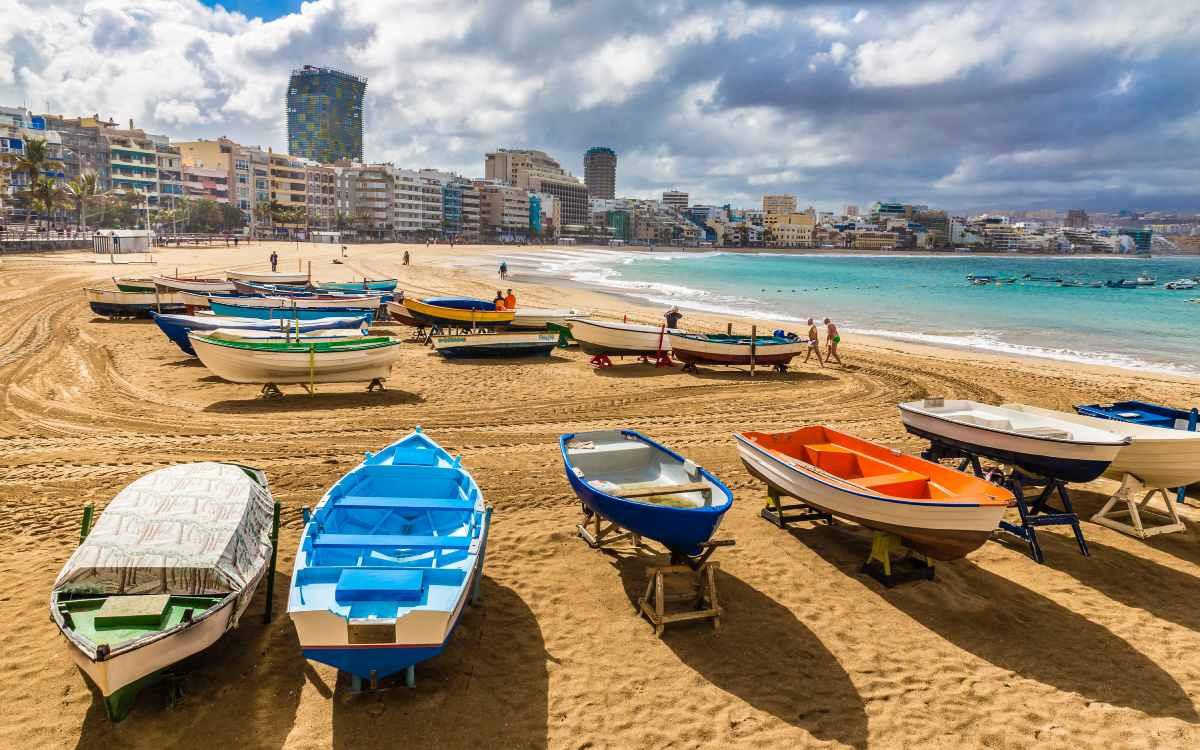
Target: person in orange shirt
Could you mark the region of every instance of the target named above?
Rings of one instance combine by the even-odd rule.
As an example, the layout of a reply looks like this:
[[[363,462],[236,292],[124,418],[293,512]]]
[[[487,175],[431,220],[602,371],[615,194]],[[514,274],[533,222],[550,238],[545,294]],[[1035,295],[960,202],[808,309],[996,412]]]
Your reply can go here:
[[[502,294],[498,289],[494,301],[494,306],[496,311],[501,311],[505,310],[505,299]]]
[[[517,301],[512,289],[508,289],[505,299],[505,306],[507,310],[516,310]]]

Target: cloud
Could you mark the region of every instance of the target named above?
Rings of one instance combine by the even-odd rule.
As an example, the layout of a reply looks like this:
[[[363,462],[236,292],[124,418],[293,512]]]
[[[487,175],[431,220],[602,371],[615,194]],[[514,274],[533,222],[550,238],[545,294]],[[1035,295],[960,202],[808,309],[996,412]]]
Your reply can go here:
[[[795,192],[802,203],[830,208],[884,198],[910,198],[948,207],[1156,207],[1195,210],[1200,202],[1200,92],[1193,80],[1200,65],[1200,5],[1169,0],[1010,0],[1005,3],[905,0],[815,4],[766,0],[615,0],[601,4],[564,0],[309,0],[293,12],[266,20],[188,0],[0,0],[0,103],[78,114],[98,113],[179,138],[229,136],[249,144],[284,148],[284,94],[290,70],[307,62],[353,71],[369,78],[365,118],[367,159],[479,175],[485,151],[501,146],[542,147],[578,174],[586,147],[606,144],[619,152],[618,190],[643,197],[678,187],[702,202],[756,204],[762,192]]]

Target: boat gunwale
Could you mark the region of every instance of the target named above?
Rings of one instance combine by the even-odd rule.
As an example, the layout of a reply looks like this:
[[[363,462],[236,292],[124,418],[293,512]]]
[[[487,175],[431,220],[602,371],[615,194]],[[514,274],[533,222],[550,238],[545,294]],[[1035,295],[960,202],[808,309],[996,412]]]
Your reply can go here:
[[[188,331],[189,339],[195,339],[211,344],[232,348],[273,353],[305,354],[310,352],[317,353],[331,353],[369,350],[399,345],[403,343],[400,339],[392,337],[365,337],[341,341],[309,342],[292,343],[269,341],[241,341],[218,339],[192,331]]]

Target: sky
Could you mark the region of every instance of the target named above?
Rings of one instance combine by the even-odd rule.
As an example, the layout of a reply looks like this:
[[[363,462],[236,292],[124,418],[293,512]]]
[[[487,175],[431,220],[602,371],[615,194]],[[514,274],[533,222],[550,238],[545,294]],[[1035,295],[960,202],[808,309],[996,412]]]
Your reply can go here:
[[[697,202],[752,206],[766,193],[793,193],[805,205],[826,209],[899,199],[957,210],[1066,208],[1200,211],[1200,3],[1193,0],[1006,0],[1002,2],[870,1],[852,3],[582,0],[309,0],[0,0],[0,103],[71,115],[96,113],[180,139],[226,135],[243,143],[285,149],[284,97],[289,71],[304,64],[332,66],[368,77],[364,158],[408,168],[440,168],[480,177],[484,152],[500,147],[541,148],[579,176],[586,147],[606,145],[618,152],[618,195],[653,198],[666,189],[684,189]]]

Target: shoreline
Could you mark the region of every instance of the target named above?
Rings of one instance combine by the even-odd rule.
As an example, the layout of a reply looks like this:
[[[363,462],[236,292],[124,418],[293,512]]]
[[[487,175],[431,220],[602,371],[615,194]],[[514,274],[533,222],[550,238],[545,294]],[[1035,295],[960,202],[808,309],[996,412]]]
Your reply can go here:
[[[876,331],[864,332],[852,327],[844,327],[842,333],[851,333],[855,340],[876,347],[897,348],[911,352],[934,352],[955,353],[972,357],[988,357],[996,360],[1043,365],[1050,363],[1065,367],[1074,367],[1138,377],[1155,376],[1191,383],[1200,383],[1200,373],[1151,364],[1127,365],[1090,361],[1083,356],[1074,357],[1016,351],[937,340],[933,334],[900,331],[885,333]],[[675,300],[670,303],[654,303],[634,293],[542,272],[510,272],[509,283],[537,284],[566,291],[573,295],[584,293],[602,295],[635,309],[639,322],[654,323],[659,319],[665,306],[675,304],[691,313],[685,318],[685,329],[688,321],[696,321],[717,330],[723,329],[725,321],[735,321],[744,324],[756,324],[768,331],[778,328],[794,328],[800,321],[788,318],[729,311],[714,311],[691,305],[686,301]],[[498,250],[461,256],[447,263],[450,268],[469,269],[488,275],[484,262],[493,263],[500,261],[508,246],[495,246]],[[528,246],[529,253],[579,250],[573,247],[548,246]],[[553,307],[587,307],[571,303],[549,305]],[[620,248],[597,248],[619,252],[628,250]],[[1116,357],[1121,355],[1094,355]]]

